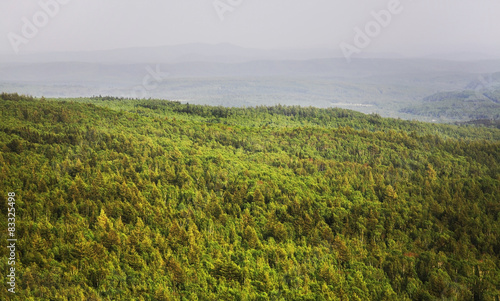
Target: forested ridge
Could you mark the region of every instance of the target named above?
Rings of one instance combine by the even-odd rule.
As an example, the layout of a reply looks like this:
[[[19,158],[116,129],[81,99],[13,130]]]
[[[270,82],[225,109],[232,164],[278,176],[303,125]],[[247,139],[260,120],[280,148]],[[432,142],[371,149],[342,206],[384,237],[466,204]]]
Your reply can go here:
[[[486,127],[430,124],[383,118],[340,109],[320,109],[282,106],[249,108],[232,108],[200,106],[157,100],[138,100],[103,97],[49,100],[4,93],[0,95],[0,183],[1,241],[7,241],[7,192],[16,192],[17,286],[16,295],[8,293],[6,281],[0,282],[0,300],[500,300],[500,130]],[[1,247],[0,271],[7,276],[7,248]]]

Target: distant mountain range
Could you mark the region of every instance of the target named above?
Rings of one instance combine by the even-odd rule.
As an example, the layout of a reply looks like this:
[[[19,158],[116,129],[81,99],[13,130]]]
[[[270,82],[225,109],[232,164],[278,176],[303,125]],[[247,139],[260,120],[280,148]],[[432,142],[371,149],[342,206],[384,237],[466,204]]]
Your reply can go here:
[[[343,54],[339,49],[318,48],[312,49],[262,49],[246,48],[226,43],[216,44],[191,43],[187,44],[165,46],[128,48],[96,51],[64,52],[24,53],[17,55],[0,55],[0,63],[34,63],[67,62],[107,63],[118,64],[149,63],[172,63],[195,62],[228,63],[239,63],[260,60],[306,60],[332,58],[344,59]],[[454,60],[458,61],[479,60],[489,60],[500,59],[498,56],[466,52],[468,53],[442,53],[421,57],[426,59]],[[408,57],[393,53],[359,53],[352,58],[404,59]]]
[[[238,63],[259,60],[301,60],[336,57],[341,57],[341,53],[326,49],[300,49],[282,50],[278,49],[272,50],[245,48],[230,44],[211,44],[194,43],[170,46],[142,47],[95,51],[73,52],[57,52],[13,55],[0,57],[0,62],[25,62],[30,63],[53,62],[73,62],[133,64],[134,63],[171,63],[194,62]]]

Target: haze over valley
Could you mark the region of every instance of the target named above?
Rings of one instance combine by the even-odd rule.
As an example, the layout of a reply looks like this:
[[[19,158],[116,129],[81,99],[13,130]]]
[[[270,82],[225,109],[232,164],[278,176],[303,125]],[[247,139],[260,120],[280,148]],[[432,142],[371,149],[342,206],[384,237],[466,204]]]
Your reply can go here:
[[[0,63],[0,90],[49,97],[89,97],[95,95],[106,95],[130,98],[153,98],[175,100],[188,103],[240,107],[280,104],[322,107],[339,107],[390,117],[444,122],[499,118],[500,60],[445,60],[437,58],[357,58],[348,63],[343,57],[333,57],[326,49],[285,51],[248,49],[227,44],[188,44],[179,46],[124,49],[106,51],[58,53],[16,56],[12,61]],[[447,98],[429,101],[435,94],[447,92]],[[473,93],[465,100],[454,94]],[[454,109],[449,106],[454,100],[460,108]]]

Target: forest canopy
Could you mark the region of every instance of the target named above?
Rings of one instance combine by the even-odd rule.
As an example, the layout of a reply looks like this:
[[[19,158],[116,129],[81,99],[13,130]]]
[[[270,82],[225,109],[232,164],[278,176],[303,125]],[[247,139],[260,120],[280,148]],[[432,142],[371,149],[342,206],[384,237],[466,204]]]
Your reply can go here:
[[[7,229],[7,200],[9,192],[16,192],[17,263],[18,289],[15,296],[8,293],[6,281],[0,282],[2,300],[186,300],[499,300],[500,292],[500,129],[470,125],[442,125],[383,118],[335,108],[325,109],[283,106],[244,108],[213,107],[158,100],[141,100],[101,97],[70,99],[49,99],[2,93],[0,97],[1,117],[0,134],[0,195],[1,229]],[[7,274],[7,260],[1,260],[2,273]],[[8,248],[2,247],[0,255],[7,259]],[[1,230],[1,240],[6,241],[8,232]]]

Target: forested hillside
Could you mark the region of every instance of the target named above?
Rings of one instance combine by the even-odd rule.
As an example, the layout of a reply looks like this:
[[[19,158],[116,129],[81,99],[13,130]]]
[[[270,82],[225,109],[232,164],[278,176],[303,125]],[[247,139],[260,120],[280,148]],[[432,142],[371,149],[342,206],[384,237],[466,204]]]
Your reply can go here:
[[[493,90],[481,92],[469,90],[458,92],[443,92],[437,93],[428,97],[424,98],[422,103],[410,106],[401,110],[401,112],[416,115],[430,116],[436,118],[444,118],[448,120],[475,120],[479,119],[492,120],[500,120],[500,90]]]
[[[343,110],[276,106],[245,109],[186,105],[175,102],[108,98],[50,100],[0,93],[0,184],[1,240],[6,242],[8,192],[16,192],[17,290],[15,295],[8,293],[6,281],[0,283],[0,300],[500,300],[500,130],[473,126],[438,125],[390,119]],[[0,247],[0,271],[7,276],[8,248]]]

